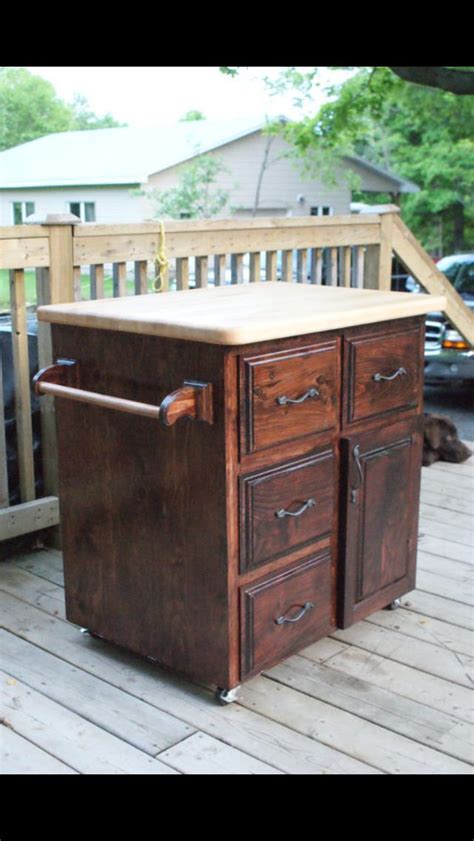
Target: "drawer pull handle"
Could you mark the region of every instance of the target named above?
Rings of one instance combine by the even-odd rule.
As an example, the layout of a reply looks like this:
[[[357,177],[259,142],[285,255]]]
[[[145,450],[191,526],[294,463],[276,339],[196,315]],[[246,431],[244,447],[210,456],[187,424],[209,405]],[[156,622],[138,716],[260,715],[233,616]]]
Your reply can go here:
[[[309,611],[314,608],[314,602],[306,602],[299,612],[292,618],[288,618],[284,616],[281,616],[274,620],[277,625],[281,625],[287,623],[293,623],[297,622],[302,619],[305,614]]]
[[[287,516],[294,517],[298,517],[302,514],[308,509],[316,505],[316,501],[314,498],[310,498],[303,504],[301,508],[294,512],[289,511],[285,509],[281,509],[275,512],[275,516],[281,519]]]
[[[358,475],[357,480],[357,484],[353,485],[351,492],[351,503],[356,503],[357,501],[358,492],[363,482],[364,476],[362,466],[360,459],[360,446],[358,443],[353,449],[352,453],[353,457],[357,470]]]
[[[309,398],[315,398],[319,397],[319,392],[317,388],[311,387],[305,394],[298,398],[294,399],[285,396],[281,396],[276,399],[277,405],[298,404],[302,403]]]
[[[373,379],[375,382],[386,381],[391,381],[402,375],[407,375],[407,371],[404,367],[400,367],[395,373],[390,376],[386,376],[379,373],[373,374]]]

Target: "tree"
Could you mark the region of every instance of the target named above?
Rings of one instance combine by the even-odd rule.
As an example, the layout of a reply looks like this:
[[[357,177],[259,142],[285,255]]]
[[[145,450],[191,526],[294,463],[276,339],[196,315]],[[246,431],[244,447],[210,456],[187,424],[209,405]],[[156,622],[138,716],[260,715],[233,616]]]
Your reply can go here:
[[[389,67],[393,72],[403,80],[418,84],[436,88],[451,92],[460,95],[470,95],[474,94],[474,72],[472,67]]]
[[[51,133],[69,130],[71,123],[71,109],[56,96],[53,86],[47,81],[31,74],[24,68],[0,68],[0,151]]]
[[[474,95],[474,67],[389,67],[388,69],[401,79],[413,83],[440,89],[460,95]],[[221,72],[233,77],[237,75],[239,68],[223,66],[219,68]],[[314,68],[308,73],[299,75],[314,82],[318,68]],[[282,74],[289,73],[298,74],[295,68],[288,68]],[[332,68],[336,69],[354,69],[352,68]],[[373,67],[372,71],[382,68]]]
[[[206,119],[204,115],[201,111],[197,110],[189,110],[184,116],[180,118],[180,122],[189,122],[205,120]]]
[[[89,108],[87,100],[78,94],[70,105],[66,103],[58,97],[52,84],[46,80],[32,74],[24,68],[2,67],[0,71],[0,151],[35,139],[45,135],[57,132],[108,127],[120,125],[110,114],[98,118]]]
[[[326,88],[330,100],[313,114],[288,123],[281,129],[294,154],[312,175],[316,168],[326,181],[334,175],[336,162],[344,155],[359,154],[374,163],[394,171],[419,185],[420,192],[401,196],[401,207],[405,220],[428,250],[439,254],[471,247],[474,241],[474,98],[453,92],[467,93],[474,68],[410,68],[363,67],[343,84]],[[301,74],[296,68],[286,68],[270,86],[274,92],[292,89],[299,104],[309,101],[318,79],[318,67]],[[389,196],[358,193],[353,198],[379,202],[390,200]]]
[[[105,128],[119,127],[126,124],[118,122],[109,112],[102,116],[97,116],[90,108],[87,98],[80,94],[76,93],[70,106],[72,113],[72,130],[89,130]]]
[[[474,230],[474,99],[433,88],[407,84],[384,68],[374,69],[364,68],[333,92],[336,99],[323,105],[316,116],[300,124],[296,123],[289,129],[300,152],[312,144],[339,154],[356,152],[372,162],[393,170],[419,185],[420,192],[401,196],[401,205],[404,218],[428,250],[439,254],[445,251],[463,251],[467,240],[472,241]]]
[[[219,158],[209,155],[200,155],[182,167],[179,183],[174,187],[160,191],[156,189],[140,190],[135,194],[144,195],[151,200],[154,206],[154,214],[156,218],[209,218],[221,212],[228,203],[230,196],[228,192],[215,186],[219,174],[225,170]]]

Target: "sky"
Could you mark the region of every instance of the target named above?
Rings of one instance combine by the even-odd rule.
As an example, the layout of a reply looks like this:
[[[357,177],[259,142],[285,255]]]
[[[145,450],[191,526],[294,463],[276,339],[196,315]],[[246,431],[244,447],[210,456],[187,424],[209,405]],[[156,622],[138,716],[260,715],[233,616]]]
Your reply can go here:
[[[217,67],[27,67],[29,71],[50,81],[61,99],[71,102],[75,92],[85,96],[94,112],[100,116],[108,112],[118,120],[139,128],[161,123],[176,122],[189,110],[200,110],[207,119],[228,119],[239,117],[261,118],[282,114],[291,118],[301,117],[302,109],[293,107],[293,94],[270,96],[262,80],[264,76],[277,77],[280,67],[242,67],[237,77],[232,78],[221,73]],[[344,71],[332,71],[321,67],[321,78],[324,83],[343,81],[349,74]],[[317,91],[311,111],[327,99],[322,92]],[[303,71],[311,68],[297,68]]]

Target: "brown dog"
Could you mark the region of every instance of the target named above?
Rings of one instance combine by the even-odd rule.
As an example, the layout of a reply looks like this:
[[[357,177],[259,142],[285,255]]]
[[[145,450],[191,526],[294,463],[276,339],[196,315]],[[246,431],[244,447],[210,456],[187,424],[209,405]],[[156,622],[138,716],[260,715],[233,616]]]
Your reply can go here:
[[[428,466],[439,460],[456,463],[460,463],[464,461],[472,455],[472,451],[459,439],[456,426],[447,416],[424,413],[424,428],[423,465]]]

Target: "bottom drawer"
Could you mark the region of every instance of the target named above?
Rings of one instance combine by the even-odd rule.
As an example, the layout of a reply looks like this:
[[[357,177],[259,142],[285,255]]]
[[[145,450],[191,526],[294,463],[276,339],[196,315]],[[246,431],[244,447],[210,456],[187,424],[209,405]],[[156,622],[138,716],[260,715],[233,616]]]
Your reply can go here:
[[[242,645],[241,666],[242,678],[280,660],[328,633],[335,626],[331,623],[332,609],[332,591],[330,553],[326,550],[290,569],[256,582],[241,589],[241,611]]]

